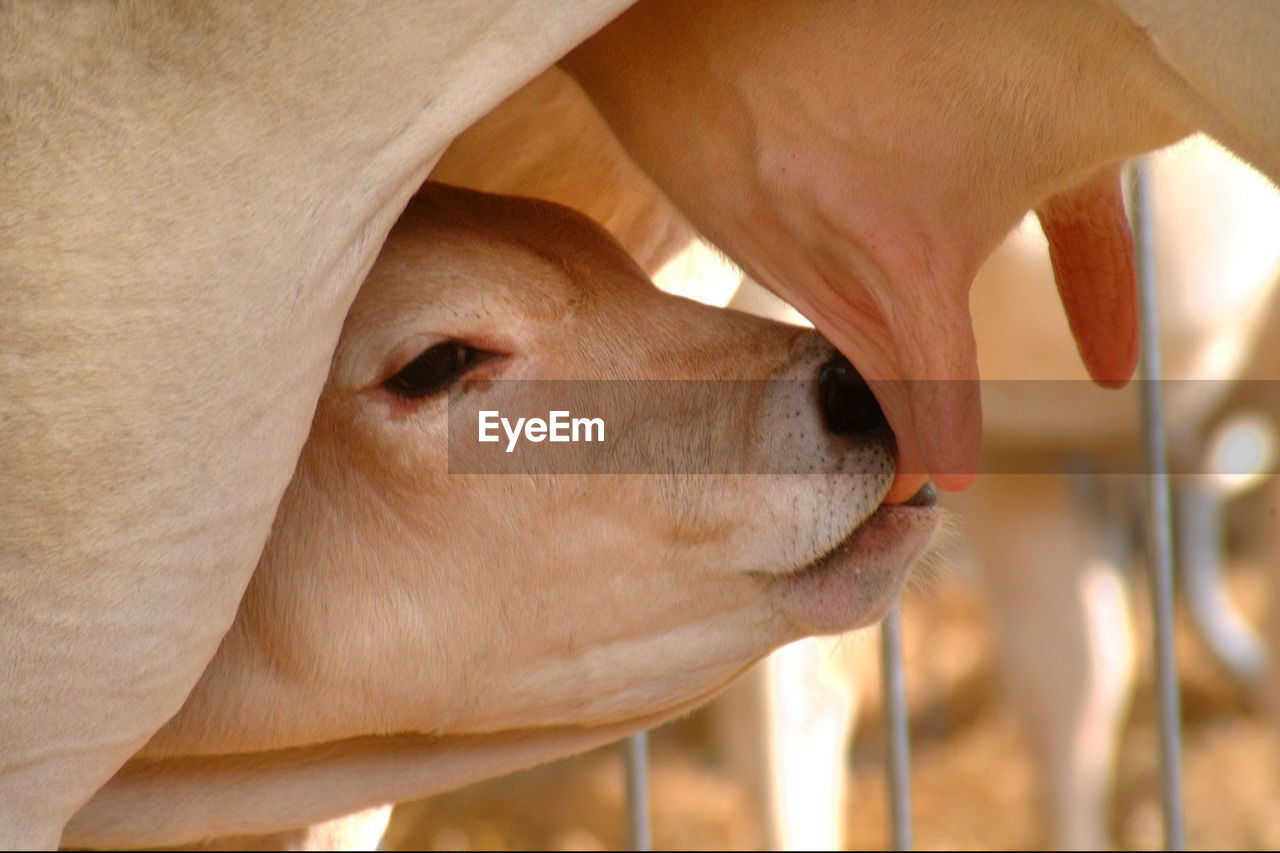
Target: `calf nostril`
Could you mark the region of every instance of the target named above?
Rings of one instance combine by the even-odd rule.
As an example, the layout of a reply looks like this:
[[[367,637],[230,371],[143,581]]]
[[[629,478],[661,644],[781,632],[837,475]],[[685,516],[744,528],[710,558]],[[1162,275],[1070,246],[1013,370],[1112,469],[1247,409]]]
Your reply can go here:
[[[819,373],[818,384],[820,406],[825,425],[829,431],[837,435],[849,437],[864,436],[874,433],[889,432],[888,424],[878,403],[867,384],[843,355],[837,354],[822,366]]]

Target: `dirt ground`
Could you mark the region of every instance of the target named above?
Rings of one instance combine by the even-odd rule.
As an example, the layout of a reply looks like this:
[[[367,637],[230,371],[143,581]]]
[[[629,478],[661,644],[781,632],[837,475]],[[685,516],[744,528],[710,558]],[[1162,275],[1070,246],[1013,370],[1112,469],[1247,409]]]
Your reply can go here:
[[[921,849],[1025,849],[1043,846],[1032,755],[1013,715],[1000,703],[981,603],[953,572],[910,589],[904,611],[912,738],[912,796],[916,846]],[[612,747],[399,808],[386,840],[389,849],[529,849],[584,850],[615,848],[624,843],[622,750]],[[1184,720],[1186,817],[1189,845],[1201,849],[1280,849],[1280,780],[1275,768],[1280,749],[1254,698],[1220,671],[1182,624],[1178,632]],[[710,744],[707,714],[701,712],[657,730],[652,737],[652,827],[655,849],[752,849],[763,844],[760,820],[745,783],[727,774]],[[1161,845],[1156,736],[1148,654],[1120,756],[1112,815],[1113,837],[1122,849],[1155,849]],[[887,809],[881,766],[880,720],[873,673],[866,673],[869,691],[848,765],[853,782],[849,800],[848,843],[852,849],[876,849],[888,846]],[[1258,567],[1240,563],[1232,571],[1233,594],[1257,614],[1266,598],[1266,576]],[[875,642],[870,632],[852,642]]]

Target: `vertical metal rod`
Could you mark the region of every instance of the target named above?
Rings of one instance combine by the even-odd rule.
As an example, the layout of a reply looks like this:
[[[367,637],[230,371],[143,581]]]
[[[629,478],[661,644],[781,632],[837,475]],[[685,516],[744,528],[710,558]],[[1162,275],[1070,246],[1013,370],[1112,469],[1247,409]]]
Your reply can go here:
[[[900,603],[896,602],[881,623],[880,657],[886,754],[886,782],[889,796],[892,846],[895,850],[909,851],[913,849],[911,814],[908,725],[902,652]]]
[[[1141,376],[1142,420],[1147,503],[1147,538],[1150,567],[1149,578],[1155,629],[1155,669],[1158,709],[1165,850],[1185,850],[1183,800],[1181,774],[1180,705],[1173,639],[1173,580],[1172,525],[1163,410],[1162,379],[1148,165],[1145,159],[1137,159],[1131,169],[1135,256],[1138,282],[1141,325]]]
[[[630,850],[647,851],[652,850],[651,843],[649,810],[647,732],[639,732],[625,740],[627,831],[627,845]]]

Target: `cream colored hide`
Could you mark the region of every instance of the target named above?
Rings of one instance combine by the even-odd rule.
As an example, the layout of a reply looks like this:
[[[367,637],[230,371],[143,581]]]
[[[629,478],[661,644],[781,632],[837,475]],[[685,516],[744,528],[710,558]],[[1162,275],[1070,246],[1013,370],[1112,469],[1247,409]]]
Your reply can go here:
[[[179,850],[257,851],[263,850],[306,851],[370,850],[379,849],[391,817],[392,805],[384,805],[313,825],[267,834],[226,836],[178,846]]]
[[[233,620],[306,437],[344,317],[388,230],[450,139],[621,11],[627,0],[392,2],[324,7],[295,0],[202,4],[15,1],[0,7],[0,328],[0,601],[0,707],[0,839],[7,845],[52,847],[74,811],[183,704]],[[567,63],[638,158],[694,224],[760,280],[790,295],[869,377],[973,377],[976,363],[966,310],[968,283],[984,257],[1029,208],[1038,208],[1060,250],[1058,272],[1092,374],[1111,380],[1127,372],[1133,353],[1126,242],[1111,178],[1118,159],[1203,126],[1272,178],[1280,176],[1276,13],[1270,5],[1240,2],[1023,4],[994,0],[954,3],[697,3],[645,0],[632,16],[588,43]],[[893,498],[911,496],[927,470],[952,489],[968,482],[979,434],[976,394],[917,385],[878,388],[904,457]]]
[[[64,843],[99,846],[171,845],[219,835],[270,832],[429,793],[605,742],[698,705],[769,649],[808,633],[849,629],[879,619],[932,532],[936,512],[929,506],[879,505],[892,479],[892,440],[886,429],[842,436],[825,429],[816,380],[835,351],[813,332],[687,302],[656,290],[616,243],[581,216],[548,204],[427,185],[397,225],[347,319],[307,444],[232,629],[181,711],[69,822]],[[406,398],[394,381],[421,353],[457,341],[493,355],[464,363],[451,378],[452,406],[504,409],[512,379],[771,379],[738,410],[722,408],[692,421],[683,397],[633,423],[620,452],[688,441],[737,425],[744,468],[770,460],[812,460],[812,474],[467,475],[448,472],[446,392]],[[864,384],[848,401],[878,411]],[[604,404],[616,383],[585,386]]]
[[[230,627],[308,432],[344,317],[387,232],[448,142],[476,118],[626,6],[625,0],[401,1],[318,10],[312,2],[237,0],[208,5],[137,1],[71,3],[20,0],[0,7],[0,467],[0,773],[0,847],[55,847],[69,817],[179,709]]]

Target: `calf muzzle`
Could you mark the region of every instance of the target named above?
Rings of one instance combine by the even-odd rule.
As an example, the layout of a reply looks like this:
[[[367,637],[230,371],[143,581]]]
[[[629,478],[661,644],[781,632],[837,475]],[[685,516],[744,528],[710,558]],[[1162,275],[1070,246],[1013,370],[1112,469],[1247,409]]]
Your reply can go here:
[[[818,379],[819,401],[824,424],[828,431],[838,436],[865,441],[892,441],[892,432],[878,402],[868,385],[844,356],[838,353],[820,367]]]

